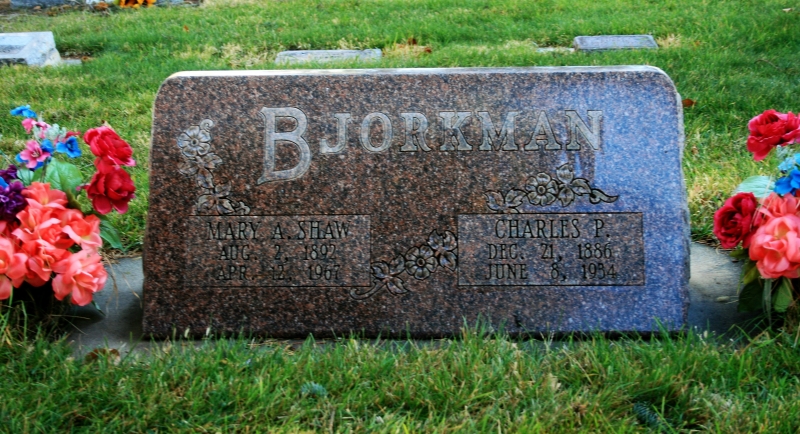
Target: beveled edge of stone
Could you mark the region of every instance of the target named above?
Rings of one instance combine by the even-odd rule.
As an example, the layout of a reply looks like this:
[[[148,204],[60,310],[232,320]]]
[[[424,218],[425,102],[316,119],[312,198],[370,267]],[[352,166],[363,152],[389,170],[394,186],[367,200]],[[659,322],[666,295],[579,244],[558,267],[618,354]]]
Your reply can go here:
[[[585,36],[576,36],[573,40],[573,47],[581,51],[599,51],[619,49],[658,49],[658,45],[652,36],[647,34],[640,34],[638,35],[607,35]],[[600,47],[596,46],[592,46],[591,41],[608,40],[620,39],[623,38],[640,38],[645,43],[642,45],[632,45],[604,46]]]
[[[520,73],[589,73],[628,72],[635,73],[650,72],[662,75],[674,86],[671,79],[663,70],[657,67],[646,65],[615,65],[613,66],[570,66],[548,67],[467,67],[445,68],[375,68],[353,69],[295,69],[263,70],[222,70],[200,71],[183,71],[175,73],[166,78],[165,82],[174,78],[193,77],[237,77],[260,76],[333,75],[406,75],[410,74],[427,75],[454,74]]]

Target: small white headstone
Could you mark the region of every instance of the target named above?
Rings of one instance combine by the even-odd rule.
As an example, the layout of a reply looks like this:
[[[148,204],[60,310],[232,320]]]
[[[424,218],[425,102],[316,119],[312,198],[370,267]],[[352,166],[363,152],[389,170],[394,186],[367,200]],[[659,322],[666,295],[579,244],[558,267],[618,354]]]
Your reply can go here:
[[[537,53],[563,53],[565,54],[572,53],[576,50],[574,48],[564,47],[542,47],[536,49]]]
[[[380,60],[382,54],[380,49],[368,49],[364,50],[308,50],[286,51],[278,53],[275,63],[279,64],[283,63],[288,64],[313,63],[325,63],[354,60],[363,61],[375,61]]]
[[[601,36],[579,36],[574,38],[573,45],[575,49],[583,51],[614,50],[612,49],[657,49],[658,45],[651,35],[603,35]]]
[[[0,65],[7,64],[26,64],[30,66],[53,66],[61,63],[61,58],[56,48],[52,32],[45,32],[11,33],[0,33]]]

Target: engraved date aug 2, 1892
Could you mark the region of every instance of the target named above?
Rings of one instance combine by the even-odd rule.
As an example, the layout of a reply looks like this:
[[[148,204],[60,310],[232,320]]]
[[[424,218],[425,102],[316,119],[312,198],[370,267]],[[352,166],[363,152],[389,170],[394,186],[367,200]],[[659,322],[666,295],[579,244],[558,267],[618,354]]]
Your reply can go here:
[[[364,215],[327,215],[323,216],[197,216],[189,218],[189,224],[195,226],[200,230],[192,231],[188,244],[187,266],[184,278],[188,285],[242,287],[265,286],[357,287],[368,286],[370,281],[369,258],[369,217]]]

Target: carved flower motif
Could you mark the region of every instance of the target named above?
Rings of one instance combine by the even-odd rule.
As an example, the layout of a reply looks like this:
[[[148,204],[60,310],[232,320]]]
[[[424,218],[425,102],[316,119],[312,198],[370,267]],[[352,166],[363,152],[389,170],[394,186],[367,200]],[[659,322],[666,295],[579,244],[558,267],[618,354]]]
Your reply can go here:
[[[215,185],[212,171],[222,164],[223,160],[211,151],[211,147],[209,143],[211,139],[210,130],[215,123],[209,119],[204,119],[197,126],[192,126],[179,136],[177,143],[181,151],[182,161],[178,163],[178,169],[180,173],[194,178],[198,186],[203,189],[203,194],[198,197],[196,205],[197,212],[201,215],[217,214],[222,215],[246,215],[250,214],[250,208],[242,201],[237,202],[229,199],[231,188],[230,183],[222,185]]]
[[[208,190],[206,194],[202,195],[198,198],[197,207],[198,213],[203,214],[210,214],[217,213],[221,215],[231,214],[235,212],[234,206],[228,198],[231,190],[230,182],[223,185],[218,185],[213,188]]]
[[[408,291],[404,285],[404,281],[396,275],[398,275],[405,271],[405,262],[403,256],[399,255],[389,264],[382,262],[372,263],[372,272],[378,283],[376,291],[381,289],[384,285],[388,291],[394,294],[402,294]]]
[[[209,189],[214,187],[212,171],[223,162],[220,157],[213,153],[208,153],[192,158],[188,158],[184,157],[183,161],[178,166],[179,172],[185,175],[190,176],[194,175],[198,186]]]
[[[572,189],[569,185],[563,184],[560,187],[557,198],[561,202],[562,206],[566,206],[572,203],[575,199],[575,195]]]
[[[422,246],[420,247],[413,247],[405,254],[405,265],[406,271],[417,279],[425,279],[429,277],[431,272],[435,270],[437,262],[432,249],[427,246]]]
[[[525,188],[528,192],[528,200],[534,205],[548,205],[554,202],[558,194],[558,185],[550,176],[544,173],[540,173],[534,177],[530,177],[527,181]]]
[[[487,206],[492,210],[501,213],[516,213],[520,212],[516,208],[521,205],[525,196],[525,192],[518,190],[514,190],[512,189],[504,195],[500,192],[491,191],[486,193],[485,194],[487,201]]]
[[[178,146],[182,149],[182,153],[187,157],[192,158],[201,155],[205,155],[210,150],[210,146],[208,143],[211,139],[209,131],[198,126],[192,126],[180,135],[178,141]]]
[[[558,179],[567,184],[571,182],[574,177],[574,169],[572,165],[568,163],[556,168],[556,172]]]
[[[433,230],[429,236],[428,244],[433,251],[435,257],[438,261],[440,266],[455,270],[457,257],[455,253],[457,243],[455,235],[449,231],[444,231],[444,236],[440,235],[437,231]]]

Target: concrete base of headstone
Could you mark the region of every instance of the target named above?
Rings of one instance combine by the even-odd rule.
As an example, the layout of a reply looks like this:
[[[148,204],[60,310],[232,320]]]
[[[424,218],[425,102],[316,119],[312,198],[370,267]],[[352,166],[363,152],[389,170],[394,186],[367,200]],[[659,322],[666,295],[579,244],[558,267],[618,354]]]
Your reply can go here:
[[[363,62],[380,60],[382,56],[381,49],[367,49],[365,50],[307,50],[287,51],[279,52],[274,63],[279,64],[326,63],[348,61],[355,60]]]
[[[574,38],[573,45],[574,48],[581,51],[595,51],[621,49],[657,49],[658,45],[651,35],[603,35],[601,36],[579,36]]]
[[[78,354],[84,354],[95,348],[117,348],[123,355],[133,348],[142,349],[150,348],[152,344],[142,330],[143,306],[142,298],[143,284],[142,258],[126,258],[110,266],[110,273],[115,277],[117,287],[115,291],[113,279],[109,278],[104,290],[95,295],[95,300],[103,311],[103,315],[90,306],[76,309],[75,328],[69,339]],[[751,329],[751,320],[756,317],[755,313],[737,313],[736,296],[741,263],[734,263],[726,253],[704,245],[691,244],[691,255],[690,304],[688,314],[688,326],[697,331],[723,334],[739,327],[746,331]],[[176,330],[177,335],[182,335],[183,330]]]
[[[25,64],[31,66],[54,66],[61,63],[61,58],[56,48],[54,38],[52,32],[46,32],[8,33],[0,33],[0,65],[7,64]]]

